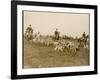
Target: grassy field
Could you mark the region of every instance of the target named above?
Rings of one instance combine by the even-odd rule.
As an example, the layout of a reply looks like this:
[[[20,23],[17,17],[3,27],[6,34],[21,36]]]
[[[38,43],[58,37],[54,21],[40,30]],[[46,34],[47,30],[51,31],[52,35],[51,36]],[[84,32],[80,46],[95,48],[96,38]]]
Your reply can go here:
[[[72,51],[73,52],[69,52],[66,50],[63,52],[57,52],[55,51],[53,46],[50,46],[48,47],[38,43],[31,43],[25,40],[24,41],[24,51],[23,55],[24,53],[23,60],[24,60],[23,63],[23,68],[39,68],[54,67],[60,67],[75,66],[82,66],[89,65],[89,50],[87,49],[81,49],[75,53]]]

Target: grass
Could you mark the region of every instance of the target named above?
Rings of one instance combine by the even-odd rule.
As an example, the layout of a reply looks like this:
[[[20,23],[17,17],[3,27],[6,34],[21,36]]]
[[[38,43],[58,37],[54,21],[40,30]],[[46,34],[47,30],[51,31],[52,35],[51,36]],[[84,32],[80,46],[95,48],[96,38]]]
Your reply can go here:
[[[24,60],[23,63],[23,67],[26,68],[40,68],[55,67],[61,67],[76,66],[82,66],[89,65],[89,50],[87,49],[82,49],[82,48],[78,51],[77,52],[77,53],[72,52],[74,51],[68,52],[70,51],[66,50],[63,52],[57,52],[55,51],[53,46],[52,45],[47,47],[48,46],[42,45],[44,44],[35,43],[31,43],[25,40],[24,41],[24,51],[23,55],[24,53],[23,60]]]

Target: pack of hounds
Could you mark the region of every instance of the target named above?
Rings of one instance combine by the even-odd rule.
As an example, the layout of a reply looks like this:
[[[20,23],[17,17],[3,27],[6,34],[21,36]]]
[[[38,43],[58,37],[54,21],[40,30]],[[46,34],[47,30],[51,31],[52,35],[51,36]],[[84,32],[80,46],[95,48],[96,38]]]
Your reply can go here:
[[[42,36],[39,32],[36,34],[32,35],[26,32],[24,36],[26,37],[24,38],[31,42],[36,43],[44,44],[44,45],[48,47],[52,45],[54,49],[54,51],[59,52],[64,52],[65,50],[70,51],[76,52],[81,48],[85,48],[89,49],[89,39],[88,38],[84,39],[82,36],[80,39],[78,39],[74,40],[76,39],[70,40],[63,39],[55,40],[50,37],[46,36],[47,37]]]

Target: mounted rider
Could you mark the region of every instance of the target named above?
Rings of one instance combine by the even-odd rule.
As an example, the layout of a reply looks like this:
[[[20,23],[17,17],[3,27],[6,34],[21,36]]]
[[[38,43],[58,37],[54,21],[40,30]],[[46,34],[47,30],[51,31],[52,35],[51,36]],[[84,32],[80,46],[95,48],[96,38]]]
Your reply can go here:
[[[27,40],[32,40],[33,38],[33,30],[31,25],[30,23],[29,28],[28,26],[25,32],[25,35]]]
[[[55,37],[55,40],[59,40],[60,38],[60,33],[57,28],[54,33]]]

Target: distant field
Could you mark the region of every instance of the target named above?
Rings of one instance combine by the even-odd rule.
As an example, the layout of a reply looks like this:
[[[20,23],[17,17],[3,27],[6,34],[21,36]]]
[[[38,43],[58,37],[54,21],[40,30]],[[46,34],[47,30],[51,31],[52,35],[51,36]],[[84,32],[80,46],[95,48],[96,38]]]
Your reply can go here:
[[[24,50],[23,55],[24,53],[23,60],[24,60],[23,63],[23,68],[39,68],[54,67],[60,67],[75,66],[82,66],[89,65],[89,50],[87,49],[81,49],[78,51],[77,52],[77,53],[72,52],[68,52],[66,49],[64,52],[58,52],[54,51],[54,47],[52,46],[50,46],[48,47],[38,43],[31,43],[25,40],[24,41],[24,48],[23,52]]]

